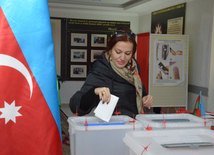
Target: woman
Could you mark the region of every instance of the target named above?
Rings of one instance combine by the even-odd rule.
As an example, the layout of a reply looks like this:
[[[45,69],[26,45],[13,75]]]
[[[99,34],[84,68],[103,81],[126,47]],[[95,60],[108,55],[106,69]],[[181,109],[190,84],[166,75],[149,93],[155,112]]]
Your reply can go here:
[[[103,98],[103,102],[110,102],[111,93],[119,98],[117,105],[117,111],[122,113],[120,115],[127,115],[131,117],[135,116],[142,112],[142,107],[148,107],[152,106],[153,102],[153,98],[151,95],[147,95],[145,88],[141,81],[140,76],[140,71],[139,66],[133,56],[135,53],[137,45],[135,39],[136,36],[129,28],[123,27],[116,30],[112,37],[110,37],[107,47],[107,51],[105,51],[101,54],[100,58],[95,61],[92,65],[88,75],[85,82],[80,91],[77,91],[70,100],[70,104],[69,105],[72,112],[76,113],[77,110],[79,115],[84,115],[89,113],[92,109],[98,105],[99,101]]]

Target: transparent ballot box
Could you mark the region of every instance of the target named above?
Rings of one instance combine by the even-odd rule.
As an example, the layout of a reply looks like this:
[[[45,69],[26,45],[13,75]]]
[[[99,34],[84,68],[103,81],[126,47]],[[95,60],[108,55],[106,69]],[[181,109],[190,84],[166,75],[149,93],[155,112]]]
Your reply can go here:
[[[142,123],[143,129],[144,130],[148,128],[149,128],[153,130],[166,129],[173,129],[192,128],[211,128],[212,123],[210,120],[198,117],[191,114],[138,114],[135,119]]]
[[[128,155],[129,153],[129,148],[124,144],[123,139],[125,135],[128,131],[132,131],[141,130],[142,126],[142,124],[138,121],[133,120],[133,118],[126,116],[120,115],[118,116],[112,116],[109,122],[105,122],[98,118],[94,116],[69,117],[68,120],[69,125],[70,145],[71,155],[121,155]]]
[[[210,155],[214,153],[214,132],[211,130],[204,128],[205,129],[200,128],[196,128],[195,129],[191,129],[169,130],[156,130],[148,131],[144,130],[140,131],[131,131],[126,134],[123,140],[129,148],[129,155],[199,155],[203,154]]]

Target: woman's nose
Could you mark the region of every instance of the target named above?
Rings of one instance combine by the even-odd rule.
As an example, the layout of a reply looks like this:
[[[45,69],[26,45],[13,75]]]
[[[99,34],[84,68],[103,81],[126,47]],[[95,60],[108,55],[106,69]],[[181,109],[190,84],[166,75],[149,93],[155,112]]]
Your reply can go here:
[[[125,54],[121,54],[120,58],[121,60],[125,60]]]

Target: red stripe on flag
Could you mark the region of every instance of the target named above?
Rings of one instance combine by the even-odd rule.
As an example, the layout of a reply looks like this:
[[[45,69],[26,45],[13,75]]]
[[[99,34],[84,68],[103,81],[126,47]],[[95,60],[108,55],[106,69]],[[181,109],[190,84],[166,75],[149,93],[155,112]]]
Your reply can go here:
[[[193,112],[194,115],[200,117],[201,117],[200,108],[199,110],[200,98],[200,94],[197,98]]]
[[[195,112],[196,116],[201,117],[201,115],[199,107],[195,109]]]
[[[196,102],[196,103],[200,101],[200,96],[198,96]]]

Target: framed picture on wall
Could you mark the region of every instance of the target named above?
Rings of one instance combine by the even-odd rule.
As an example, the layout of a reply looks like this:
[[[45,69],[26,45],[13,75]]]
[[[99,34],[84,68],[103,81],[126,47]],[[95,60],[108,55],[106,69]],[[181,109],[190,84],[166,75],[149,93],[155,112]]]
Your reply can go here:
[[[92,34],[91,37],[91,46],[94,47],[106,47],[107,43],[107,34]]]
[[[70,77],[73,78],[86,78],[87,70],[87,65],[71,65],[70,70]]]
[[[91,62],[92,62],[97,59],[99,59],[100,56],[103,51],[104,50],[91,50]]]
[[[87,50],[85,49],[71,49],[71,62],[87,62]]]
[[[87,46],[87,34],[81,33],[71,33],[71,46]]]

